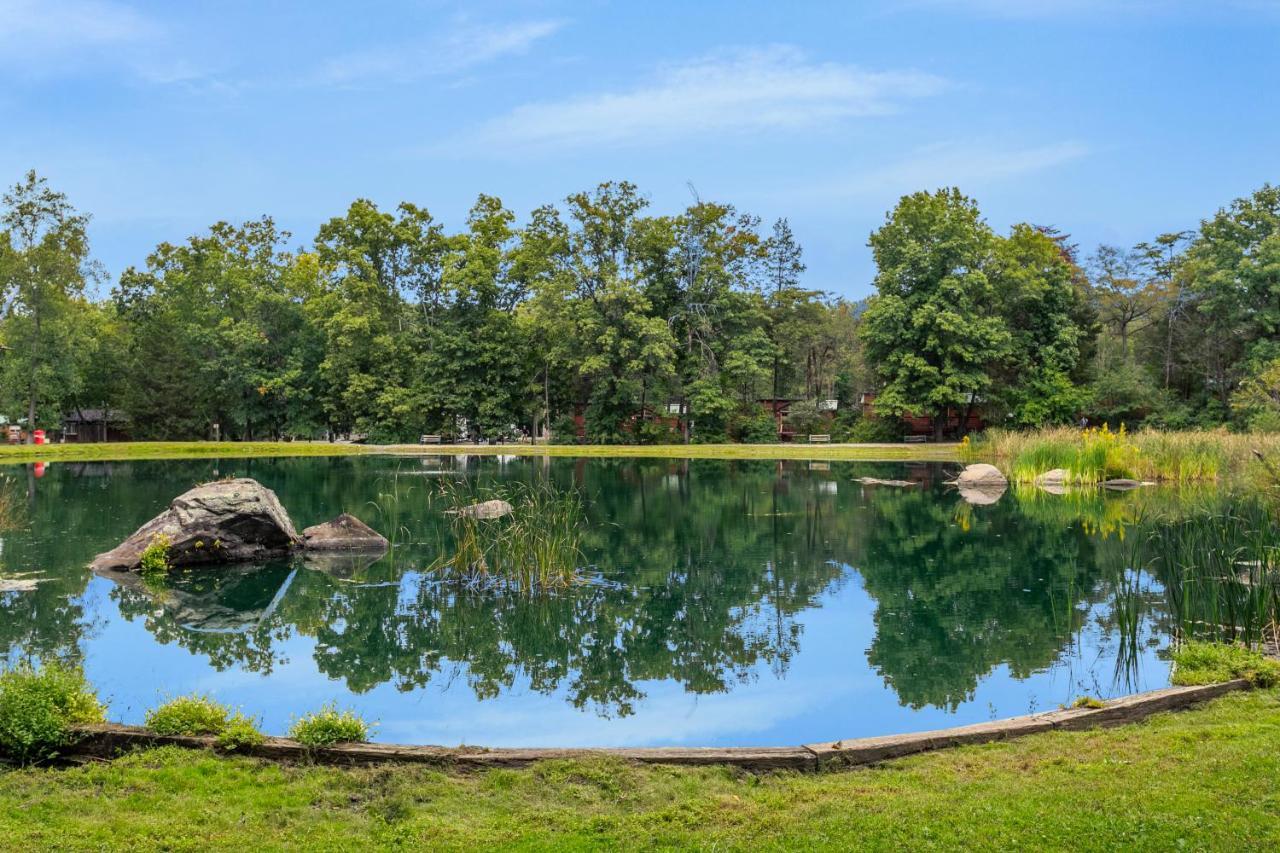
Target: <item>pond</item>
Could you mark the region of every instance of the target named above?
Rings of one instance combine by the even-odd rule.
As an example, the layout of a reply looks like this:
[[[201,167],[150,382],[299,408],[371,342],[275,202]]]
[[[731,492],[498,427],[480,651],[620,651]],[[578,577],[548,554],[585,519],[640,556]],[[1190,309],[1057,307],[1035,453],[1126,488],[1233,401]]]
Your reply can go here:
[[[1164,490],[1058,496],[1015,490],[974,506],[943,483],[952,467],[936,464],[498,457],[368,457],[53,464],[0,469],[19,501],[22,524],[0,539],[0,575],[29,580],[0,592],[0,651],[11,661],[59,656],[80,660],[116,721],[140,724],[145,710],[167,697],[201,691],[261,718],[268,733],[284,733],[292,716],[332,700],[377,722],[376,741],[507,746],[664,745],[783,745],[935,728],[1048,709],[1084,694],[1104,697],[1168,685],[1168,628],[1159,579],[1129,568],[1151,501],[1182,501]],[[195,483],[226,476],[252,476],[276,491],[299,529],[348,510],[397,541],[390,554],[370,564],[293,562],[184,572],[159,589],[95,576],[85,566]],[[585,504],[588,583],[551,595],[462,589],[430,573],[445,522],[430,494],[460,478],[479,486],[543,479],[579,491]],[[860,477],[910,480],[908,487],[861,484]],[[394,521],[385,495],[400,495]]]

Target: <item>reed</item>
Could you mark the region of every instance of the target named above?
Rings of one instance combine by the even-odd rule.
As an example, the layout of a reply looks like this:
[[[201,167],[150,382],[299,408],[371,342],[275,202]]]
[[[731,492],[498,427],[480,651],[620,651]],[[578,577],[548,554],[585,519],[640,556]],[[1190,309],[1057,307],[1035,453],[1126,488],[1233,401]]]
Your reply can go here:
[[[991,429],[974,440],[960,443],[963,461],[988,461],[1002,468],[1012,481],[1033,482],[1038,475],[1057,467],[1069,471],[1068,483],[1090,485],[1114,478],[1175,482],[1214,481],[1224,477],[1255,473],[1264,466],[1263,459],[1280,459],[1280,435],[1230,433],[1226,429],[1176,432],[1145,430],[1130,433],[1123,428],[1113,431],[1106,427],[1082,429],[1063,427],[1026,431]]]
[[[0,533],[10,532],[21,528],[25,521],[25,505],[22,494],[18,488],[9,478],[0,476]]]
[[[547,481],[533,484],[518,484],[481,495],[453,483],[442,484],[441,493],[449,508],[451,541],[443,545],[440,555],[431,566],[431,572],[470,587],[507,587],[525,593],[562,589],[581,582],[582,551],[581,542],[584,530],[584,511],[580,495],[575,490],[561,490]],[[467,506],[494,499],[505,500],[513,506],[510,514],[499,518],[483,518],[461,510]]]

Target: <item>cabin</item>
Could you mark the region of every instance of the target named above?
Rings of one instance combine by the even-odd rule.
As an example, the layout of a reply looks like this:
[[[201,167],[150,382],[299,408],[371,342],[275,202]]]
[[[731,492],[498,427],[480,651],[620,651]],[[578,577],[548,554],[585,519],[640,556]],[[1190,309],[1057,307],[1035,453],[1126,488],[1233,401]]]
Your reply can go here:
[[[965,434],[982,431],[986,427],[981,408],[982,398],[975,398],[972,406],[964,410],[949,409],[944,430],[947,435]],[[933,419],[926,415],[905,414],[902,419],[906,427],[906,436],[919,436],[932,437],[934,429]],[[860,394],[860,401],[863,417],[875,417],[874,402],[876,395],[873,391]]]
[[[108,409],[76,409],[66,415],[63,420],[61,434],[63,442],[72,443],[89,443],[127,441],[132,440],[128,432],[128,419],[126,414],[118,410]]]

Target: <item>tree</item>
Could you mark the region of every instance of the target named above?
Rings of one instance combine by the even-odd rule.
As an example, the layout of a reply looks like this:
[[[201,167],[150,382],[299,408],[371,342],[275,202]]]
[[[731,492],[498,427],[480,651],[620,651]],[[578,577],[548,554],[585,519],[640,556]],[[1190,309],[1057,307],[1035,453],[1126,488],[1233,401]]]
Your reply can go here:
[[[928,414],[933,421],[935,438],[942,438],[949,409],[964,407],[992,386],[991,364],[1010,346],[1010,337],[994,307],[996,293],[984,270],[989,259],[994,238],[974,202],[953,188],[904,196],[869,241],[878,269],[876,279],[877,295],[871,299],[861,327],[866,357],[884,383],[875,401],[877,411],[893,415],[912,413]]]
[[[4,346],[2,383],[6,397],[24,403],[29,432],[47,420],[59,421],[65,401],[74,394],[78,357],[75,314],[88,280],[100,274],[91,262],[86,231],[88,216],[77,212],[64,194],[54,191],[35,171],[31,171],[2,197],[0,244],[0,316],[3,320]]]

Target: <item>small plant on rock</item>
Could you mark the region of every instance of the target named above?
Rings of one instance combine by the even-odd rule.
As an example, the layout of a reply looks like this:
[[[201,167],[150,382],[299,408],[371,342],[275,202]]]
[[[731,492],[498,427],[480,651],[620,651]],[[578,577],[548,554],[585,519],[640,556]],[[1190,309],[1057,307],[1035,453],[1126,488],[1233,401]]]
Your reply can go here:
[[[71,727],[78,724],[101,723],[104,719],[104,709],[80,669],[50,661],[39,670],[27,663],[0,674],[0,751],[23,763],[50,757],[72,740]]]
[[[341,711],[333,703],[322,706],[319,710],[296,719],[289,732],[289,736],[308,747],[323,747],[341,743],[366,741],[369,733],[369,725],[354,712],[349,710]]]
[[[1172,654],[1174,668],[1171,681],[1182,686],[1211,684],[1238,679],[1244,679],[1256,687],[1265,688],[1280,685],[1280,660],[1267,657],[1260,652],[1243,645],[1194,641],[1185,641]]]
[[[217,743],[220,748],[229,751],[241,750],[258,746],[265,742],[266,738],[253,719],[240,713],[234,713],[229,717],[223,730],[218,734]]]
[[[145,726],[158,734],[169,736],[192,736],[220,734],[226,727],[230,712],[227,707],[205,695],[192,695],[172,699],[146,713]]]
[[[158,577],[167,574],[170,568],[169,559],[169,553],[172,543],[170,537],[165,534],[156,534],[140,555],[140,568],[143,576]]]

